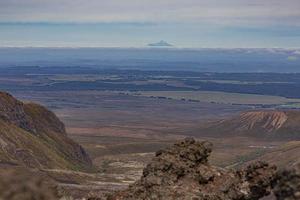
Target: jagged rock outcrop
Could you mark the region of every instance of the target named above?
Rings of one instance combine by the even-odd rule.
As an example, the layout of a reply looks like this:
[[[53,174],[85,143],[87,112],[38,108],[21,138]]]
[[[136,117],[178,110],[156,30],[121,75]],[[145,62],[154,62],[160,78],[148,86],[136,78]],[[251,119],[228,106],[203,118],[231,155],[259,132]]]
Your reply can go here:
[[[274,188],[274,193],[276,196],[278,200],[299,200],[300,198],[300,164],[298,164],[295,168],[291,169],[288,169],[278,172],[275,179],[274,184],[273,182]]]
[[[88,155],[83,148],[68,137],[66,133],[64,124],[58,119],[54,113],[37,104],[31,103],[24,103],[16,99],[8,93],[0,92],[0,163],[6,163],[25,165],[26,167],[39,168],[53,168],[64,169],[87,170],[92,169],[92,162]]]
[[[119,192],[109,197],[110,200],[180,200],[254,200],[258,199],[270,193],[270,188],[276,169],[274,167],[262,162],[255,163],[242,170],[236,171],[223,169],[212,166],[208,163],[208,158],[212,150],[212,145],[208,142],[199,142],[189,138],[170,147],[164,150],[157,152],[155,157],[152,161],[144,170],[141,179],[129,187],[127,190]]]

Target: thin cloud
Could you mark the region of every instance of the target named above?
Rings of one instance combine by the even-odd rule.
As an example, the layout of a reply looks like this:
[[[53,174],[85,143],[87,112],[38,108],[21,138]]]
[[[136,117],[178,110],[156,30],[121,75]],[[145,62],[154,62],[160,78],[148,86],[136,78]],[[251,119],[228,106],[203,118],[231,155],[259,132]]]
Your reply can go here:
[[[300,47],[299,37],[300,23],[300,0],[168,0],[0,0],[0,46],[99,46],[116,47],[140,46],[158,41],[163,39],[180,47],[230,47]]]
[[[0,21],[5,22],[80,22],[84,23],[107,22],[127,22],[180,23],[194,23],[200,21],[205,21],[213,23],[226,24],[235,23],[272,24],[281,23],[295,25],[300,25],[300,0],[263,0],[252,0],[250,4],[248,0],[160,0],[61,0],[0,0]]]

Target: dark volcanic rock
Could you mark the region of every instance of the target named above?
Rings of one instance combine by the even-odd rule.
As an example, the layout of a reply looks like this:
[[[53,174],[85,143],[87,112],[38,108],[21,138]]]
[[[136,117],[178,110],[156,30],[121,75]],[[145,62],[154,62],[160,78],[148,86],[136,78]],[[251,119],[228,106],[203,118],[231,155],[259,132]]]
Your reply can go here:
[[[259,162],[249,166],[245,169],[239,171],[227,170],[216,167],[210,165],[207,160],[211,152],[212,145],[208,142],[199,142],[189,138],[172,146],[164,150],[157,152],[155,157],[152,161],[144,170],[143,175],[140,180],[130,186],[127,190],[119,192],[108,198],[111,200],[171,200],[177,199],[184,200],[241,200],[256,200],[270,193],[270,185],[276,170],[275,167],[272,167],[265,163]]]
[[[276,177],[276,181],[274,183],[274,192],[278,200],[299,200],[300,198],[300,164],[293,169],[284,170],[282,171],[277,173]]]

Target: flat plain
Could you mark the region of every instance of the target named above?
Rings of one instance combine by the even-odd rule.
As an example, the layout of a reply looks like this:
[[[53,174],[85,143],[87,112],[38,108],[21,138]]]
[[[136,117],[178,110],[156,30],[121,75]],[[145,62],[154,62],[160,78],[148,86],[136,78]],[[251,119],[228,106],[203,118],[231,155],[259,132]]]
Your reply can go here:
[[[225,119],[244,111],[260,109],[273,109],[283,107],[297,109],[299,94],[295,92],[289,93],[287,89],[298,87],[299,75],[295,73],[292,78],[274,74],[226,74],[178,72],[103,70],[76,68],[32,68],[12,68],[2,69],[0,76],[0,89],[8,91],[18,98],[24,101],[31,101],[39,103],[53,111],[65,124],[69,136],[82,145],[88,152],[97,168],[97,173],[84,175],[80,174],[74,176],[85,177],[89,180],[85,184],[96,186],[101,189],[109,184],[113,188],[125,187],[139,178],[145,165],[153,158],[155,152],[172,144],[176,141],[191,136],[199,140],[208,140],[214,144],[214,149],[210,162],[219,166],[231,168],[238,168],[251,161],[261,158],[270,158],[276,149],[285,149],[285,141],[274,141],[243,137],[205,137],[197,131],[202,125],[212,121]],[[68,179],[73,172],[50,171],[57,176]],[[62,183],[64,187],[69,187],[71,192],[74,187],[84,189],[84,185],[71,184],[66,181]],[[280,90],[272,91],[268,88],[280,85]],[[280,161],[274,159],[274,163]]]
[[[298,104],[300,101],[300,99],[293,99],[284,97],[267,95],[248,94],[234,93],[223,92],[209,91],[144,91],[137,94],[133,92],[133,95],[141,95],[141,96],[162,98],[162,97],[174,99],[178,100],[195,101],[211,103],[223,104],[227,104],[258,105],[258,104],[263,105],[270,105],[268,104],[279,105],[284,104],[284,105],[293,103],[294,104]]]

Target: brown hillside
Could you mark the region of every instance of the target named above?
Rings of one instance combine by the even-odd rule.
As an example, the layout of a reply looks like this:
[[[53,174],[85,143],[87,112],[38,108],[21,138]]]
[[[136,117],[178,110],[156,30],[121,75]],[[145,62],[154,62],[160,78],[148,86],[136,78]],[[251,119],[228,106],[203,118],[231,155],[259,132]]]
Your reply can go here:
[[[288,166],[291,167],[295,166],[300,164],[300,141],[291,141],[269,152],[264,154],[255,160],[260,161],[265,161],[269,163],[274,164],[280,168],[284,168]]]
[[[237,116],[227,119],[212,123],[200,129],[200,134],[208,135],[213,136],[249,136],[261,138],[272,138],[292,140],[296,139],[300,139],[300,111],[275,110],[265,110],[261,111],[252,111],[244,112]]]
[[[288,115],[284,112],[276,111],[267,111],[269,112],[263,111],[256,111],[254,112],[249,112],[243,113],[240,115],[240,119],[239,119],[241,123],[240,130],[242,131],[246,130],[245,131],[257,128],[257,126],[258,126],[264,129],[268,132],[276,131],[277,130],[281,128],[288,119]]]
[[[0,163],[14,163],[36,168],[56,168],[82,170],[90,169],[92,165],[89,157],[82,147],[67,137],[64,125],[52,112],[41,106],[33,103],[25,104],[17,100],[9,94],[7,93],[0,92]]]

